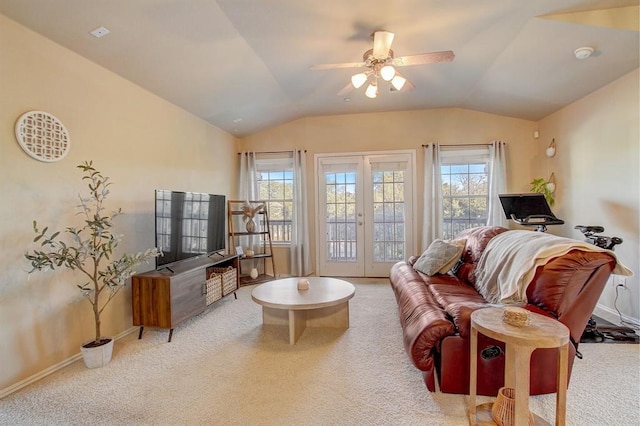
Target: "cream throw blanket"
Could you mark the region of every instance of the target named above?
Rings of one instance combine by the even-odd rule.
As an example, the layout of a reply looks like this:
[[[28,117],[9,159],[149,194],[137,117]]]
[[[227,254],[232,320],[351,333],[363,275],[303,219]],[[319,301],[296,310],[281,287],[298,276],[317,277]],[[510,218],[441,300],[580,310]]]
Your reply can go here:
[[[526,290],[534,275],[537,267],[545,264],[554,258],[565,254],[574,249],[579,249],[585,251],[594,251],[607,252],[617,259],[613,251],[603,249],[588,243],[540,232],[521,230],[514,230],[499,234],[490,240],[483,253],[476,268],[476,287],[482,296],[490,303],[511,303],[526,302]],[[613,274],[632,276],[633,272],[617,261]]]

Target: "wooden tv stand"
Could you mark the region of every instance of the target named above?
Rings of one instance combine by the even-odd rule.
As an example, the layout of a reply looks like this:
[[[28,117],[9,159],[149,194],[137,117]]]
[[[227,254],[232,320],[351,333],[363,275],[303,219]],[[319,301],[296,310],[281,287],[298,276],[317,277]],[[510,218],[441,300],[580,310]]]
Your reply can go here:
[[[142,336],[144,327],[152,327],[169,329],[168,343],[171,341],[174,328],[183,322],[204,311],[214,302],[231,293],[237,298],[236,292],[239,280],[238,271],[238,255],[213,255],[184,260],[160,269],[137,274],[132,277],[132,313],[134,326],[140,326],[139,340]],[[219,285],[212,286],[206,282],[214,271],[230,267],[234,268],[235,280],[232,287]]]

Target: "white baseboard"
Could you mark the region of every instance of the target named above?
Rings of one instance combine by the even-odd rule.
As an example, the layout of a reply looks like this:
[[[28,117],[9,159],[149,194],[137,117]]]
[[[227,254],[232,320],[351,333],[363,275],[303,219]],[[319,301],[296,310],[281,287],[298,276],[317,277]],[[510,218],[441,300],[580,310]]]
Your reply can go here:
[[[599,304],[594,308],[593,314],[613,324],[617,325],[621,325],[621,319],[625,322],[640,327],[640,320],[636,318],[629,317],[625,315],[620,315],[616,310],[606,306]]]
[[[75,362],[81,359],[82,355],[80,352],[67,359],[35,374],[9,387],[0,390],[0,399],[1,399],[23,388],[42,379],[47,376],[54,373]],[[126,330],[114,337],[116,341],[140,329],[137,327],[133,327],[127,330]]]

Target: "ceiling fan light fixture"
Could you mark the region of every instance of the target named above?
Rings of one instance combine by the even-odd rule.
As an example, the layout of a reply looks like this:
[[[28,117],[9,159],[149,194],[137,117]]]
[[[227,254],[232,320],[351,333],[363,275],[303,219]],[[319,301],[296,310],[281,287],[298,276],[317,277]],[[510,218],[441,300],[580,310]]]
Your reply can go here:
[[[356,89],[361,87],[367,80],[368,77],[366,73],[360,73],[356,74],[351,77],[351,81],[353,85]]]
[[[380,69],[380,76],[381,76],[383,80],[388,81],[392,80],[396,73],[395,68],[391,65],[386,65]]]
[[[367,97],[372,99],[377,97],[378,92],[377,87],[378,86],[372,83],[371,83],[367,88],[365,92],[365,94]]]
[[[342,98],[353,90],[368,85],[365,91],[367,97],[374,98],[378,96],[377,85],[380,80],[388,82],[390,92],[403,91],[408,92],[416,87],[397,71],[397,67],[427,64],[445,63],[453,61],[455,55],[453,51],[445,51],[424,53],[406,56],[396,57],[391,47],[394,37],[393,33],[377,29],[372,35],[373,41],[373,48],[365,51],[360,62],[325,64],[314,65],[310,68],[317,70],[344,68],[365,68],[365,71],[352,75],[349,83],[336,94]]]
[[[397,74],[392,78],[391,83],[396,90],[400,91],[406,83],[406,79],[405,78]]]

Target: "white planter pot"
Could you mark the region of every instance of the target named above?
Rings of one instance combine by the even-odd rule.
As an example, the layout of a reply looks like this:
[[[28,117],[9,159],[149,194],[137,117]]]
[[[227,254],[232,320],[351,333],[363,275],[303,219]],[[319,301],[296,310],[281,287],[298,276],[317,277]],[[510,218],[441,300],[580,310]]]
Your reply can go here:
[[[81,351],[83,358],[86,367],[91,369],[103,367],[111,361],[113,348],[114,340],[110,338],[105,338],[108,342],[99,346],[92,347],[92,346],[87,347],[87,345],[91,345],[94,341],[87,342],[81,346]]]
[[[548,189],[551,193],[554,193],[556,188],[555,183],[551,182],[548,182],[546,185]]]

